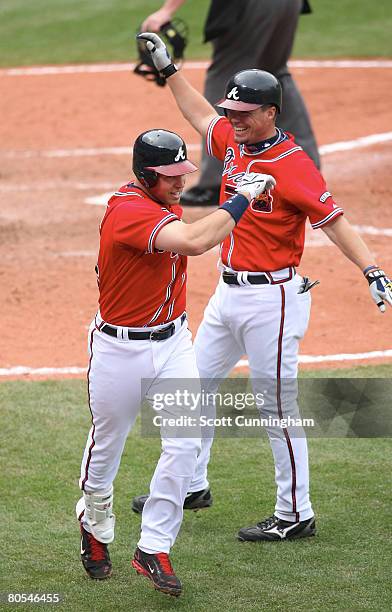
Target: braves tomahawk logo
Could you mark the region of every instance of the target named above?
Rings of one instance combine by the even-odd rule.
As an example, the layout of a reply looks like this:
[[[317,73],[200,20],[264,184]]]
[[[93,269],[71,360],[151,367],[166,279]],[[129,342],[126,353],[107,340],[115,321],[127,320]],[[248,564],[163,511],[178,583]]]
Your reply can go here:
[[[273,196],[270,189],[269,190],[259,195],[257,199],[254,199],[251,203],[250,207],[253,212],[267,214],[272,213]]]
[[[235,86],[227,93],[226,98],[228,99],[232,99],[236,101],[240,100],[239,99],[239,95],[238,88],[239,87]]]
[[[182,146],[179,149],[177,154],[175,158],[174,159],[175,162],[179,162],[181,160],[185,160],[186,158],[184,150]]]

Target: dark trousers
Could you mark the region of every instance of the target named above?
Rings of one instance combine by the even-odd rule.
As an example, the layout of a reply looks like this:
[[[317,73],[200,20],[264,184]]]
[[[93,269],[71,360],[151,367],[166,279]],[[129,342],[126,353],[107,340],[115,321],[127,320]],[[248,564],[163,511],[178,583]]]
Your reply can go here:
[[[244,4],[244,9],[235,27],[212,41],[213,50],[212,61],[207,72],[204,94],[208,101],[213,104],[223,97],[226,83],[235,72],[250,68],[258,68],[272,73],[280,80],[283,91],[283,108],[277,122],[278,126],[294,135],[296,141],[320,168],[320,159],[308,112],[303,99],[286,65],[292,50],[299,16],[303,0],[247,0]],[[199,186],[204,188],[220,186],[222,166],[220,161],[206,155],[204,141]]]

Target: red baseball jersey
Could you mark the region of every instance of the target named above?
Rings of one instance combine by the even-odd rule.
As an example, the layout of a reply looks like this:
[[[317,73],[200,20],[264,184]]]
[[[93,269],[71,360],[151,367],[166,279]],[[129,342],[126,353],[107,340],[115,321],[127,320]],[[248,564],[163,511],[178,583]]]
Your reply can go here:
[[[133,184],[129,183],[123,187],[110,198],[106,211],[100,226],[100,245],[98,263],[99,305],[102,318],[110,324],[131,327],[153,326],[171,321],[182,314],[186,307],[186,279],[187,257],[175,253],[155,250],[155,240],[161,228],[173,221],[181,219],[182,211],[180,206],[169,207],[155,201]]]
[[[224,265],[239,271],[275,271],[286,267],[299,265],[303,252],[305,237],[305,224],[308,217],[314,229],[324,226],[343,213],[342,207],[337,206],[327,188],[323,178],[311,159],[307,155],[294,141],[292,136],[277,129],[276,138],[265,141],[263,151],[258,148],[235,144],[233,128],[227,118],[218,116],[212,121],[207,132],[207,152],[224,162],[220,199],[221,204],[235,193],[237,184],[246,171],[270,174],[275,178],[277,183],[275,189],[263,194],[262,199],[252,203],[230,235],[221,244],[221,258]]]

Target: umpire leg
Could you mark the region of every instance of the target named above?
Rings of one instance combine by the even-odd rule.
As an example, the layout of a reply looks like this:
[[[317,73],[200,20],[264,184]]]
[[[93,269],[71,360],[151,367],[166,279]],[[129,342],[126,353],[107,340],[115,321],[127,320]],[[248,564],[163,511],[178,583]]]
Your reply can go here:
[[[226,83],[235,72],[250,68],[257,68],[271,72],[280,80],[283,91],[283,111],[278,120],[278,126],[294,134],[297,144],[301,145],[319,168],[320,160],[315,139],[310,120],[304,101],[287,67],[287,62],[292,51],[302,0],[248,0],[237,24],[234,30],[227,33],[212,41],[213,50],[212,61],[207,71],[204,93],[207,100],[213,105],[223,96]],[[208,156],[205,151],[205,144],[203,140],[202,149],[201,176],[198,183],[201,188],[215,188],[220,185],[222,166],[220,161]]]

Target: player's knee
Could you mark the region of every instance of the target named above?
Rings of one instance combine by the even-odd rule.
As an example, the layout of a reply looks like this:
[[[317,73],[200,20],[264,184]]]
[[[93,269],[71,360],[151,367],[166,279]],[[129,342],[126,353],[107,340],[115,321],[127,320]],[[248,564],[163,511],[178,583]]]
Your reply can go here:
[[[185,448],[189,449],[189,452],[196,453],[197,455],[200,453],[201,447],[201,438],[199,437],[193,437],[191,438],[187,438],[186,441],[187,447]]]
[[[178,439],[180,442],[176,447],[175,451],[177,455],[184,457],[189,456],[198,456],[200,452],[201,448],[201,439],[198,437],[189,437],[187,438]]]
[[[191,437],[187,438],[174,438],[162,440],[162,450],[165,457],[165,465],[168,470],[174,473],[184,476],[193,474],[198,457],[201,451],[201,439],[197,437]]]

